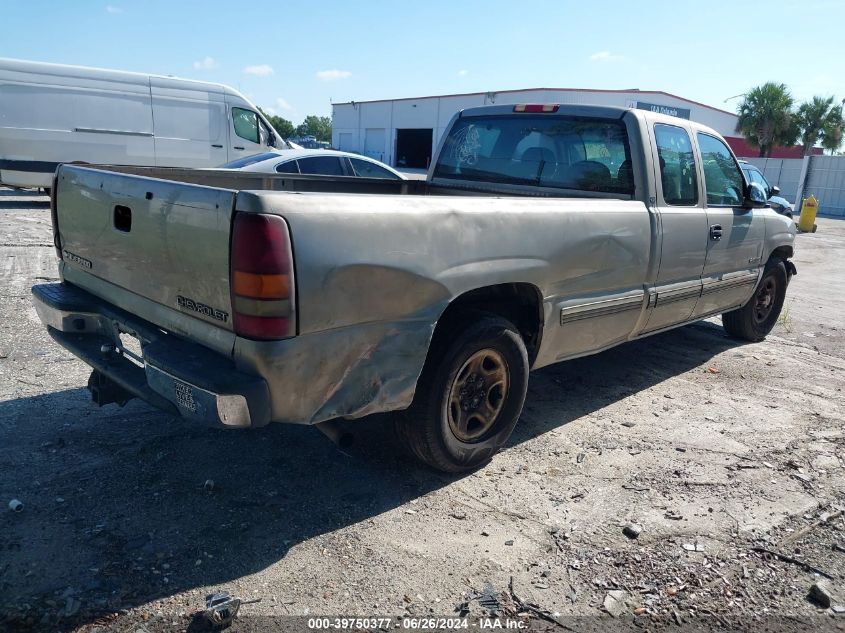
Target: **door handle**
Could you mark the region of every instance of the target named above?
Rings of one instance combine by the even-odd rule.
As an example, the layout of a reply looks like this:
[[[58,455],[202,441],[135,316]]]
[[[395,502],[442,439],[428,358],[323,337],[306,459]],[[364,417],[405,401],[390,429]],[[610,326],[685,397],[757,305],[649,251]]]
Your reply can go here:
[[[722,227],[720,224],[710,225],[710,239],[717,241],[722,238]]]
[[[246,149],[242,146],[234,146],[234,149],[237,150],[243,150]]]
[[[212,144],[211,146],[214,148],[221,148],[224,146],[221,144]]]

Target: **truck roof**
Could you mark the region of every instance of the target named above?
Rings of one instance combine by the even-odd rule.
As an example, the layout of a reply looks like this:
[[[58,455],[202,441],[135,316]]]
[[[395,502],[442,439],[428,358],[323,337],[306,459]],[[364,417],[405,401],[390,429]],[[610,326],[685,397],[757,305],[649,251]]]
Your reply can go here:
[[[718,132],[707,126],[692,120],[679,118],[642,109],[614,106],[579,104],[541,104],[558,106],[554,112],[538,113],[542,116],[550,116],[561,115],[602,117],[619,119],[629,112],[638,118],[644,118],[648,116],[650,120],[677,126],[688,126],[697,131],[701,131],[721,137]],[[458,117],[466,117],[490,115],[513,114],[518,104],[504,104],[502,105],[486,105],[463,109],[458,113]]]

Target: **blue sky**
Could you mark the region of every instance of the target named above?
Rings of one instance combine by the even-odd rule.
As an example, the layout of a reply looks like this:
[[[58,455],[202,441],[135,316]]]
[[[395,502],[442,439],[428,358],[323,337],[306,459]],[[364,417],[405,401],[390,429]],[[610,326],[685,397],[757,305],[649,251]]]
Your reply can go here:
[[[308,114],[331,115],[331,102],[537,87],[559,87],[662,90],[732,111],[741,99],[724,100],[770,79],[786,83],[799,101],[817,94],[845,98],[845,0],[703,0],[696,2],[522,0],[477,2],[459,0],[316,2],[254,0],[250,2],[131,0],[88,1],[0,0],[0,56],[162,74],[224,83],[239,89],[258,105],[298,123]],[[813,34],[808,44],[801,31]]]

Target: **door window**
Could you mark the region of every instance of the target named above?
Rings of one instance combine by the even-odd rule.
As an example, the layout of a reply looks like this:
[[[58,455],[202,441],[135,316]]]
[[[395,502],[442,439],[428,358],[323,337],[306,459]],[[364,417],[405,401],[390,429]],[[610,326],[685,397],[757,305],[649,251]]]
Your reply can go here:
[[[332,156],[317,156],[300,159],[298,160],[300,172],[304,174],[327,175],[334,175],[341,176],[345,175],[339,158]]]
[[[259,144],[259,125],[257,113],[253,111],[235,107],[232,107],[232,113],[234,128],[236,135],[244,139]]]
[[[388,170],[374,163],[360,159],[354,158],[350,158],[350,159],[355,175],[361,177],[375,178],[392,179],[399,179],[397,176]]]
[[[701,153],[707,196],[707,204],[713,206],[739,206],[742,202],[743,197],[744,181],[739,167],[729,149],[721,140],[707,134],[699,133],[698,140]]]
[[[664,202],[668,205],[679,206],[695,206],[698,202],[698,187],[694,155],[690,138],[686,130],[680,127],[664,124],[654,124],[654,130],[659,160]]]
[[[283,162],[276,166],[276,173],[283,173],[300,174],[296,159],[291,161]]]
[[[761,172],[757,169],[753,168],[749,168],[747,173],[749,173],[750,181],[761,185],[768,195],[771,189],[770,185]]]

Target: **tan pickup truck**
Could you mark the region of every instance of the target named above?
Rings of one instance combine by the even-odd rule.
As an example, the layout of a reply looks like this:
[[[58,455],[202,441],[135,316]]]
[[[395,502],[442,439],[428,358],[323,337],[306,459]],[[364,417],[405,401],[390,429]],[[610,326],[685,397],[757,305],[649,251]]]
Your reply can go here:
[[[60,166],[54,183],[52,217],[62,282],[33,287],[35,308],[54,339],[94,368],[88,386],[99,405],[138,397],[186,419],[233,427],[259,427],[272,422],[315,424],[330,432],[336,420],[395,410],[399,435],[418,458],[445,472],[472,469],[485,461],[508,440],[524,405],[529,371],[719,314],[730,335],[761,341],[776,323],[791,274],[795,225],[766,206],[766,193],[745,179],[730,149],[714,131],[692,122],[638,110],[601,107],[527,104],[466,109],[454,116],[425,181],[386,181],[213,171]]]

